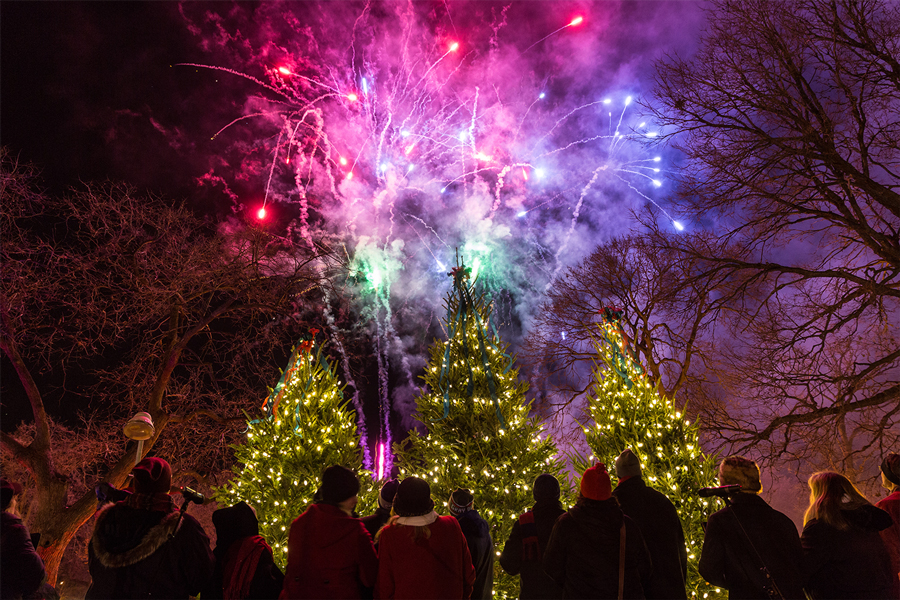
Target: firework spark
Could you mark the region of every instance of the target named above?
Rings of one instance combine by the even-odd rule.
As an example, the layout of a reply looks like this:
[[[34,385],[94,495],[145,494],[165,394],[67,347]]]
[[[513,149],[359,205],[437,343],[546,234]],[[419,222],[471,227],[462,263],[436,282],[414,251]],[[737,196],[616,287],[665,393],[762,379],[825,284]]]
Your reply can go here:
[[[346,286],[363,300],[362,315],[371,322],[379,375],[379,455],[383,469],[390,470],[391,413],[416,386],[415,373],[426,361],[420,331],[435,325],[429,322],[449,284],[446,271],[458,249],[489,291],[514,297],[500,323],[526,323],[539,296],[563,270],[628,221],[628,211],[651,202],[665,214],[653,196],[662,183],[659,157],[648,156],[645,145],[657,132],[640,122],[631,95],[600,96],[606,89],[596,76],[575,79],[570,74],[590,73],[589,62],[576,63],[566,77],[553,77],[557,58],[568,50],[576,58],[591,20],[579,15],[525,47],[509,29],[506,11],[489,22],[421,11],[418,5],[378,5],[392,17],[376,16],[367,6],[345,22],[322,19],[318,27],[302,26],[294,10],[312,10],[308,4],[280,5],[281,20],[245,65],[210,66],[256,83],[261,91],[227,127],[243,127],[253,117],[270,160],[254,174],[265,189],[264,207],[273,202],[296,206],[299,241],[314,248],[319,240],[343,244],[350,260]],[[266,61],[277,51],[282,67],[268,67]],[[677,230],[684,225],[668,217]],[[331,319],[331,336],[339,337]]]

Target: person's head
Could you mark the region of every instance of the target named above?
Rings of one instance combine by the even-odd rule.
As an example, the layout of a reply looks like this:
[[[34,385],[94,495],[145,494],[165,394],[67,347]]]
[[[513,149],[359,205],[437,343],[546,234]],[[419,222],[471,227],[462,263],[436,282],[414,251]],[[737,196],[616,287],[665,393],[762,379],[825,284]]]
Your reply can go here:
[[[534,499],[537,504],[558,504],[560,496],[560,484],[557,478],[550,474],[545,473],[538,476],[535,480],[533,486],[533,493]]]
[[[389,523],[394,523],[403,517],[420,517],[430,514],[434,508],[434,503],[431,497],[429,484],[425,480],[412,476],[401,481],[394,498],[393,515]],[[420,524],[416,525],[403,523],[403,526],[408,527],[408,532],[412,540],[417,540],[421,538],[430,539],[431,531],[427,524]]]
[[[357,476],[351,469],[338,465],[333,465],[323,471],[319,492],[324,503],[335,505],[348,514],[352,514],[357,502],[357,496],[360,486]]]
[[[473,509],[474,503],[474,496],[468,489],[462,488],[458,488],[452,492],[448,504],[449,511],[452,515],[458,517]]]
[[[393,501],[393,512],[400,517],[413,517],[426,515],[432,512],[434,508],[434,503],[431,497],[429,484],[425,480],[412,476],[400,482]]]
[[[885,457],[881,464],[882,485],[891,492],[900,488],[900,454],[891,453]]]
[[[581,480],[580,487],[581,497],[592,500],[606,500],[611,497],[612,489],[610,478],[604,463],[597,463],[597,464],[585,470]]]
[[[762,490],[762,485],[760,479],[760,472],[757,465],[754,461],[738,456],[730,456],[722,460],[719,466],[718,478],[721,486],[734,485],[740,485],[742,492],[760,493]]]
[[[255,511],[252,506],[244,502],[240,502],[232,506],[219,509],[212,513],[212,519],[216,532],[216,555],[221,555],[237,540],[247,537],[259,535],[258,522]]]
[[[615,468],[617,477],[621,480],[632,477],[640,477],[642,473],[640,460],[636,454],[630,449],[626,449],[615,459]]]
[[[837,472],[815,472],[808,480],[810,491],[810,504],[804,516],[804,525],[813,519],[817,519],[835,527],[839,529],[846,529],[848,524],[841,510],[853,510],[870,503],[849,480]]]
[[[378,500],[378,504],[382,509],[389,510],[392,508],[397,489],[399,486],[399,480],[395,478],[383,484],[379,493]]]
[[[7,511],[14,512],[16,508],[16,500],[22,489],[22,485],[4,478],[0,480],[0,505],[2,505],[2,511]]]
[[[140,461],[132,470],[133,479],[132,484],[135,493],[142,494],[153,494],[162,493],[169,494],[171,487],[172,471],[168,462],[158,457],[147,457]]]

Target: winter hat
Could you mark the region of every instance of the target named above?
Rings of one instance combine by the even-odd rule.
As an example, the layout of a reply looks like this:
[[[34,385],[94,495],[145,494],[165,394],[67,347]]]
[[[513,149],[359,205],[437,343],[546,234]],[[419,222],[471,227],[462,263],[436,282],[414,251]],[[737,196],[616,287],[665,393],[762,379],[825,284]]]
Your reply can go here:
[[[560,495],[560,484],[555,476],[545,473],[538,476],[535,480],[533,486],[533,494],[534,498],[537,503],[550,502],[558,502]]]
[[[171,486],[172,471],[168,462],[163,459],[156,457],[147,457],[140,461],[132,470],[133,480],[133,486],[135,493],[147,494],[160,493],[169,493]]]
[[[889,481],[896,485],[900,485],[900,454],[891,453],[886,456],[881,464],[881,471]]]
[[[641,469],[640,460],[634,452],[630,449],[626,449],[615,459],[615,466],[617,477],[621,479],[628,477],[641,477]]]
[[[338,504],[357,495],[360,489],[360,485],[357,477],[354,472],[347,468],[339,465],[334,465],[325,469],[322,475],[322,483],[319,491],[320,491],[323,502],[331,504]]]
[[[757,465],[754,461],[738,456],[729,456],[720,463],[719,470],[719,481],[721,486],[730,485],[740,485],[743,491],[758,493],[762,491],[762,485],[760,479],[760,472]]]
[[[22,489],[21,485],[3,478],[4,479],[0,479],[0,504],[2,504],[2,510],[6,510],[12,502],[13,497],[21,493]]]
[[[452,492],[449,503],[449,509],[451,514],[455,516],[459,516],[472,509],[474,501],[474,497],[470,491],[464,488],[458,488]]]
[[[391,479],[382,486],[378,498],[379,506],[384,509],[389,509],[392,507],[394,498],[398,487],[399,487],[399,480],[395,479]]]
[[[434,507],[434,503],[430,495],[430,487],[426,480],[415,477],[408,477],[399,484],[394,498],[393,507],[393,512],[402,517],[412,517],[425,515],[433,511]]]
[[[585,471],[581,480],[580,488],[581,494],[584,498],[595,500],[605,500],[610,498],[612,490],[610,478],[605,465],[602,463],[598,463]]]

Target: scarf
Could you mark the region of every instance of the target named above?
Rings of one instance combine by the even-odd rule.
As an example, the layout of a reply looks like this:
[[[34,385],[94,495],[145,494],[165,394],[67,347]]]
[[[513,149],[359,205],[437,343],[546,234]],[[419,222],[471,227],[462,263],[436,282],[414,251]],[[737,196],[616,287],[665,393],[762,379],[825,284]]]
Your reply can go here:
[[[541,561],[541,553],[533,511],[526,511],[519,519],[522,534],[523,558],[530,561]]]
[[[436,521],[438,517],[436,511],[432,511],[425,515],[406,517],[398,517],[395,522],[400,525],[417,526],[426,526]]]
[[[168,513],[176,510],[174,502],[172,498],[168,493],[161,492],[152,494],[138,493],[133,493],[120,503],[131,508],[163,512]]]
[[[227,553],[223,571],[223,600],[241,600],[249,597],[250,587],[255,575],[260,558],[265,551],[271,555],[271,549],[262,536],[257,535],[245,537],[231,545]]]

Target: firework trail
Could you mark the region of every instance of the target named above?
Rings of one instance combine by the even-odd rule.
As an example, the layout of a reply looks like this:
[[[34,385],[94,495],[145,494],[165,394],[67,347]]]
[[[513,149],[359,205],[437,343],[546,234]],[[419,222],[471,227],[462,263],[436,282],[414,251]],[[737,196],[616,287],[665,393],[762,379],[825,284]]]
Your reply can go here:
[[[230,55],[235,64],[206,66],[246,80],[259,88],[236,118],[216,134],[220,139],[228,129],[252,127],[257,137],[251,153],[269,157],[239,171],[242,178],[255,178],[265,190],[256,211],[272,204],[294,207],[296,222],[291,228],[312,249],[318,240],[339,240],[348,250],[347,293],[361,299],[363,317],[370,321],[378,369],[379,441],[387,442],[383,468],[390,472],[391,411],[396,409],[389,372],[400,387],[415,387],[415,375],[426,361],[426,349],[406,342],[439,325],[431,321],[451,283],[446,275],[457,248],[488,291],[508,307],[500,325],[527,324],[537,302],[559,273],[629,222],[628,212],[652,202],[678,229],[682,228],[654,200],[661,158],[649,155],[644,143],[654,136],[653,127],[640,122],[627,94],[610,94],[587,57],[596,41],[586,37],[591,15],[561,15],[556,24],[525,40],[507,24],[519,4],[491,16],[454,12],[456,4],[258,4],[253,19],[260,24],[256,38],[243,40],[242,53]],[[346,378],[350,379],[348,358],[338,343]],[[333,338],[338,335],[332,314],[325,313]],[[353,398],[360,420],[364,421],[360,399]]]

